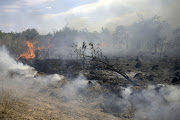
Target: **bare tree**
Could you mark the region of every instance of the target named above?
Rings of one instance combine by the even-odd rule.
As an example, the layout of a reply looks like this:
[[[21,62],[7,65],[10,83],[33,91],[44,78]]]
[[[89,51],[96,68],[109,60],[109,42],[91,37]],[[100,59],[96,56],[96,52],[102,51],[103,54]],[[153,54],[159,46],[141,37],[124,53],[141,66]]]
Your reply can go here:
[[[117,69],[114,65],[111,64],[106,56],[104,56],[100,48],[99,49],[99,45],[96,46],[96,48],[92,42],[91,42],[88,44],[87,44],[84,42],[83,41],[82,47],[77,48],[79,47],[75,44],[74,44],[73,48],[74,46],[74,51],[81,59],[82,57],[83,63],[83,70],[84,68],[85,60],[89,60],[93,62],[98,66],[100,64],[104,66],[105,68],[109,70],[117,73],[124,77],[124,78],[130,82],[131,82],[132,85],[137,85],[134,81],[130,79],[130,78],[122,68]]]

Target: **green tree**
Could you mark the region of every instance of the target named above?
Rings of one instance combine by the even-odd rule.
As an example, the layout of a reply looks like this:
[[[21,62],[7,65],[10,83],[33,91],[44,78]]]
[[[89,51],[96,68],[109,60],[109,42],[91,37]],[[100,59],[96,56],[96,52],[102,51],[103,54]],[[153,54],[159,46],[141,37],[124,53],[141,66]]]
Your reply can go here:
[[[35,29],[27,29],[27,30],[22,32],[23,36],[25,36],[26,40],[31,40],[29,41],[36,40],[39,38],[39,34],[37,30]]]

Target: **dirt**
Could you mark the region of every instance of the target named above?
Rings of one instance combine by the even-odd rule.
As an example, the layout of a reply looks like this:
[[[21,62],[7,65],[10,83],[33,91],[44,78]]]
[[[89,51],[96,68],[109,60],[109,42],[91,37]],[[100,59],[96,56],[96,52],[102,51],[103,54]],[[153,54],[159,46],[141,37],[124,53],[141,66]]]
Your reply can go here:
[[[3,120],[78,120],[104,120],[108,120],[112,119],[117,120],[121,120],[121,118],[116,117],[110,114],[102,112],[99,108],[95,107],[94,103],[88,104],[81,101],[73,100],[74,101],[64,102],[64,101],[63,97],[51,96],[48,94],[51,92],[38,92],[31,90],[29,90],[28,94],[27,94],[21,98],[17,97],[11,97],[7,98],[12,102],[9,102],[7,107],[8,112],[4,114],[0,112],[0,119]]]

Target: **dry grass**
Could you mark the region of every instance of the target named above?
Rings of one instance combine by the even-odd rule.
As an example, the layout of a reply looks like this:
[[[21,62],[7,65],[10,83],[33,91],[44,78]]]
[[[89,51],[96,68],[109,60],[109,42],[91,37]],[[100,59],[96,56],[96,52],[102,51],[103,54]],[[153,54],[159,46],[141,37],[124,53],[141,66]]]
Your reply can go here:
[[[9,112],[10,108],[9,107],[10,103],[9,98],[10,100],[10,96],[9,93],[3,90],[2,92],[1,99],[1,105],[0,112],[4,114],[10,113]]]

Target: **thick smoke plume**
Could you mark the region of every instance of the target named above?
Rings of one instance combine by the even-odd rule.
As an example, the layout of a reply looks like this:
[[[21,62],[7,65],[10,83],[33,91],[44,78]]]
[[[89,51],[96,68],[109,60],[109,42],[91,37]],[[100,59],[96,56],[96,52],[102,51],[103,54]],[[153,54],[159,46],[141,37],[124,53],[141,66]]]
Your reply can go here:
[[[1,78],[1,82],[3,89],[14,89],[18,88],[20,91],[18,91],[18,93],[22,93],[21,91],[26,92],[27,89],[33,87],[35,87],[36,90],[38,90],[42,87],[44,87],[48,85],[49,84],[55,83],[60,80],[64,77],[57,74],[51,75],[45,75],[39,76],[38,77],[37,72],[34,68],[27,65],[24,65],[23,63],[15,61],[9,54],[9,53],[5,47],[1,47],[0,50],[0,69],[1,73],[0,74]]]

